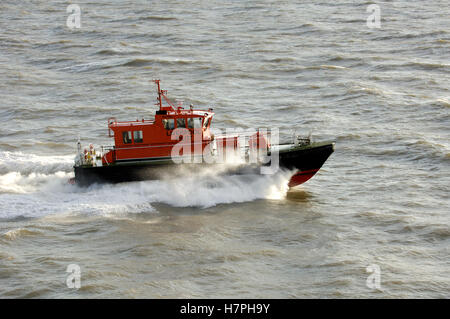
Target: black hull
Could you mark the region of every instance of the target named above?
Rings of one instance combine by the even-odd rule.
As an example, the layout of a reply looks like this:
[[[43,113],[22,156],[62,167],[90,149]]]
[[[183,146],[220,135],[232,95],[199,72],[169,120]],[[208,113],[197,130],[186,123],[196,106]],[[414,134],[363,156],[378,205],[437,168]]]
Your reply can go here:
[[[114,183],[149,180],[154,180],[179,176],[186,176],[186,172],[194,172],[199,170],[199,167],[217,167],[218,174],[232,175],[235,174],[256,174],[260,173],[260,166],[250,164],[225,170],[221,169],[220,164],[175,164],[170,160],[165,161],[153,161],[126,163],[122,163],[108,166],[96,167],[74,167],[75,173],[75,182],[81,186],[87,186],[96,183]],[[301,172],[320,169],[330,155],[334,150],[334,143],[321,143],[300,147],[295,147],[286,151],[279,151],[279,167],[282,169],[295,169]]]

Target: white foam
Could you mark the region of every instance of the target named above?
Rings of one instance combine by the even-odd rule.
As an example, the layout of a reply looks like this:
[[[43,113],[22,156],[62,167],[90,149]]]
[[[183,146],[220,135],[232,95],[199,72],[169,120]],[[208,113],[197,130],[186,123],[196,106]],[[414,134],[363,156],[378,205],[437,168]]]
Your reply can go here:
[[[27,154],[20,152],[12,152],[4,151],[0,153],[0,174],[6,174],[12,172],[17,172],[22,174],[41,173],[47,174],[51,173],[55,173],[59,171],[70,171],[73,165],[74,155],[60,156],[40,156],[33,154]]]
[[[206,175],[200,176],[195,175],[179,179],[142,182],[136,185],[141,193],[149,198],[153,202],[159,202],[168,204],[172,206],[181,207],[196,206],[204,208],[222,204],[251,201],[257,199],[273,199],[280,198],[280,194],[286,194],[289,174],[280,172],[279,174],[271,175],[245,175],[223,176]]]
[[[4,175],[0,175],[0,193],[29,193],[34,192],[38,190],[40,186],[45,185],[49,186],[50,185],[58,184],[62,181],[67,181],[74,174],[59,171],[53,174],[32,173],[28,175],[17,172],[11,172]]]
[[[86,188],[68,184],[69,177],[73,177],[71,157],[61,156],[40,156],[29,154],[2,152],[0,156],[1,163],[6,166],[1,170],[7,172],[0,176],[0,218],[31,217],[40,217],[53,214],[94,214],[117,217],[124,214],[148,212],[156,211],[151,204],[162,203],[178,207],[197,207],[204,208],[222,204],[251,201],[257,199],[279,199],[284,197],[287,191],[287,183],[291,172],[282,172],[272,175],[250,175],[218,176],[214,170],[205,170],[195,173],[186,170],[184,177],[129,183],[96,185]]]

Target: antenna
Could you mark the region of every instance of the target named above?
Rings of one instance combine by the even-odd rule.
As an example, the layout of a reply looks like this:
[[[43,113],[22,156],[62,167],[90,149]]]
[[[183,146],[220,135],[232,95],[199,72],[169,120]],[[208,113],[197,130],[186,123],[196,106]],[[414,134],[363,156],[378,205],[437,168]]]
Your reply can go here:
[[[167,90],[161,90],[160,85],[160,81],[161,80],[157,79],[152,81],[157,84],[158,93],[158,97],[157,99],[159,103],[156,105],[159,105],[161,111],[163,107],[162,104],[162,99],[164,99],[171,109],[173,112],[174,110],[174,106],[172,102],[167,98],[166,93],[167,95]]]
[[[159,105],[161,111],[162,105],[162,98],[161,100],[162,93],[160,87],[160,81],[161,80],[157,79],[152,81],[157,84],[158,96],[158,98],[157,99],[159,103],[156,105],[160,104]]]

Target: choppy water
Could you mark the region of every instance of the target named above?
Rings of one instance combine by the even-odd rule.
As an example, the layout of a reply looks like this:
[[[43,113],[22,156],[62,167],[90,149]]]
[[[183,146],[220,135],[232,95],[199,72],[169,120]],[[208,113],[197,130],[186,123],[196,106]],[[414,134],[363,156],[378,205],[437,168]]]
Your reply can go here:
[[[366,24],[368,1],[317,1],[310,3],[287,1],[74,1],[81,6],[81,29],[71,30],[66,26],[68,1],[0,1],[0,297],[145,297],[149,298],[184,297],[355,297],[383,298],[400,297],[448,298],[450,294],[449,222],[450,148],[450,45],[448,1],[402,1],[380,2],[381,28],[369,29]],[[99,186],[84,189],[65,183],[72,174],[72,166],[78,134],[86,143],[109,144],[105,122],[110,115],[126,121],[153,115],[156,88],[148,81],[159,77],[170,96],[200,106],[214,106],[216,127],[279,127],[287,139],[294,129],[305,135],[312,131],[315,140],[336,140],[336,150],[319,173],[305,185],[286,193],[286,174],[269,177],[210,177],[199,179],[189,174],[182,179]],[[66,288],[67,265],[78,264],[81,268],[81,289]],[[373,264],[380,266],[381,290],[366,287],[366,267]]]

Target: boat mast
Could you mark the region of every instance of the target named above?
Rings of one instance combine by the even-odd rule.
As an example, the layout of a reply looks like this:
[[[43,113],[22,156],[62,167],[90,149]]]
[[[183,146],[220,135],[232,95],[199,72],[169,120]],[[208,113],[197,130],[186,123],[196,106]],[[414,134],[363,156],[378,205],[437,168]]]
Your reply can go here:
[[[158,97],[157,99],[159,103],[158,102],[161,111],[163,107],[162,105],[162,101],[163,97],[164,99],[167,103],[172,111],[173,110],[175,109],[172,103],[167,97],[165,94],[167,93],[167,90],[161,90],[160,85],[160,81],[158,78],[157,80],[153,80],[157,85],[158,93]]]
[[[153,80],[157,85],[158,93],[158,97],[157,99],[159,102],[160,111],[162,108],[162,93],[160,87],[160,81],[159,79],[157,80]]]

